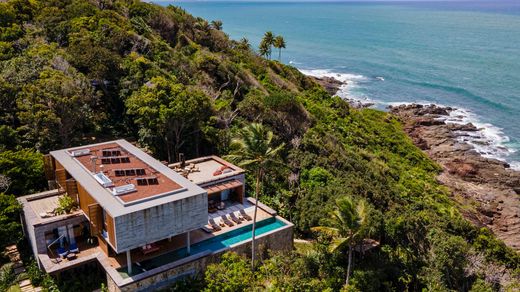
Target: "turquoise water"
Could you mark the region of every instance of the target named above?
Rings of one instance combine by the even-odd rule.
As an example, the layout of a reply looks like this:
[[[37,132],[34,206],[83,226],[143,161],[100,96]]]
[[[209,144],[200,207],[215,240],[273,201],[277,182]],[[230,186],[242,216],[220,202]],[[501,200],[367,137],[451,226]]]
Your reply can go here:
[[[242,227],[206,240],[191,245],[191,255],[203,252],[207,250],[216,251],[221,249],[252,238],[252,226],[250,223],[249,225]],[[139,265],[134,263],[132,268],[133,270],[133,275],[140,274],[146,270],[150,270],[183,258],[188,256],[186,247],[176,250],[139,263]],[[255,234],[258,236],[263,234],[280,228],[286,225],[285,223],[276,218],[269,218],[257,223]],[[122,267],[117,270],[123,278],[128,278],[127,267]]]
[[[333,75],[349,82],[349,86],[343,88],[340,95],[356,99],[375,102],[380,109],[393,103],[414,102],[434,103],[459,107],[457,122],[471,121],[485,129],[469,139],[483,155],[520,162],[520,115],[516,114],[520,107],[520,1],[481,1],[477,2],[412,3],[408,2],[365,2],[361,3],[343,2],[314,3],[248,2],[174,2],[193,14],[210,20],[219,19],[223,21],[224,31],[236,40],[246,36],[255,47],[266,30],[285,36],[288,48],[282,54],[282,61],[293,65],[309,74],[320,75]]]

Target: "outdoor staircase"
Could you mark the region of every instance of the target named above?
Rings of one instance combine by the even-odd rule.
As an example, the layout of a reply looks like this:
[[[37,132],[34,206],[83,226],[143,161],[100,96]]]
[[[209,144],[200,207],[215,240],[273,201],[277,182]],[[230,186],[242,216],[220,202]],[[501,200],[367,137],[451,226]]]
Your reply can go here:
[[[9,258],[10,262],[13,263],[13,267],[15,275],[18,276],[26,271],[26,270],[21,259],[20,254],[18,250],[16,245],[13,245],[6,247],[4,251],[4,255]],[[19,286],[22,292],[37,292],[42,291],[42,287],[34,287],[29,279],[25,279],[19,282]]]

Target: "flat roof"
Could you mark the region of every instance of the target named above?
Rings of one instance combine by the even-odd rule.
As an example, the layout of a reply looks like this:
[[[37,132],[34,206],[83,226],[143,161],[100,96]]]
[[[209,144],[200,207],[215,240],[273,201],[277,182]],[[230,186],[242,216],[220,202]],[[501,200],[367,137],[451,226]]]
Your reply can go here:
[[[59,205],[58,201],[61,196],[65,195],[64,193],[60,193],[59,190],[52,190],[19,197],[17,199],[23,206],[25,218],[27,225],[33,226],[42,224],[46,224],[78,216],[83,216],[83,212],[77,210],[69,214],[55,215],[54,211]]]
[[[199,195],[205,191],[141,150],[125,140],[117,140],[49,152],[66,170],[110,215],[114,217],[149,208],[193,196]]]
[[[191,181],[199,185],[202,185],[217,181],[240,174],[244,173],[245,171],[237,166],[216,156],[207,156],[185,161],[185,168],[181,168],[181,163],[171,164],[168,166]]]
[[[163,195],[183,188],[180,185],[134,155],[133,153],[116,143],[101,144],[103,145],[88,146],[78,150],[88,149],[90,154],[79,156],[74,158],[92,173],[97,173],[102,172],[112,183],[111,189],[128,185],[133,186],[133,189],[128,192],[117,196],[126,204],[160,195]]]

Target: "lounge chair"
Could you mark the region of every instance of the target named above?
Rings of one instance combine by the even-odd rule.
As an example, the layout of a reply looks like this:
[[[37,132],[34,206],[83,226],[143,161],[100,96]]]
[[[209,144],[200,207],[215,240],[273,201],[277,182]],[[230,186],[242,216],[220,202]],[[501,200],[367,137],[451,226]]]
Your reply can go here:
[[[223,221],[226,225],[230,227],[234,226],[233,222],[232,222],[228,219],[226,215],[222,215],[221,217]]]
[[[234,214],[239,220],[243,221],[247,220],[239,213],[241,212],[236,211],[238,212],[233,212]]]
[[[69,251],[62,247],[60,247],[57,249],[57,253],[61,258],[65,258],[69,252]]]
[[[239,211],[240,213],[243,217],[244,218],[248,221],[250,221],[253,219],[243,210],[245,209],[242,209]]]
[[[211,225],[207,224],[208,225],[203,226],[201,229],[207,233],[212,233],[214,230]]]
[[[79,249],[76,243],[72,243],[69,247],[69,251],[72,253],[79,253]]]
[[[215,219],[209,219],[209,221],[208,221],[211,226],[212,227],[214,231],[220,231],[221,229],[221,227],[213,220]]]
[[[237,224],[241,224],[242,222],[238,217],[237,218],[233,212],[229,214],[229,216],[233,222],[235,222]]]

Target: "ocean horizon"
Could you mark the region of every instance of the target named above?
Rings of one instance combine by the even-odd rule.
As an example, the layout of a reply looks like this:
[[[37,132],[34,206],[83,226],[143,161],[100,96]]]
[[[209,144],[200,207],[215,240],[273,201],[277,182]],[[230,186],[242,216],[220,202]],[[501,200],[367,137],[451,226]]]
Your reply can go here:
[[[292,65],[308,75],[321,76],[331,76],[348,83],[337,92],[340,96],[365,102],[374,103],[376,108],[383,109],[390,105],[409,103],[436,104],[458,108],[452,115],[453,122],[474,124],[482,130],[465,139],[483,156],[507,161],[515,170],[520,168],[520,117],[517,112],[520,108],[520,28],[520,1],[419,1],[350,2],[334,1],[321,2],[303,1],[278,2],[230,1],[152,1],[162,5],[176,5],[182,7],[192,14],[211,20],[223,20],[223,30],[234,39],[247,38],[256,49],[264,31],[272,31],[285,37],[288,48],[282,52],[282,62]]]

